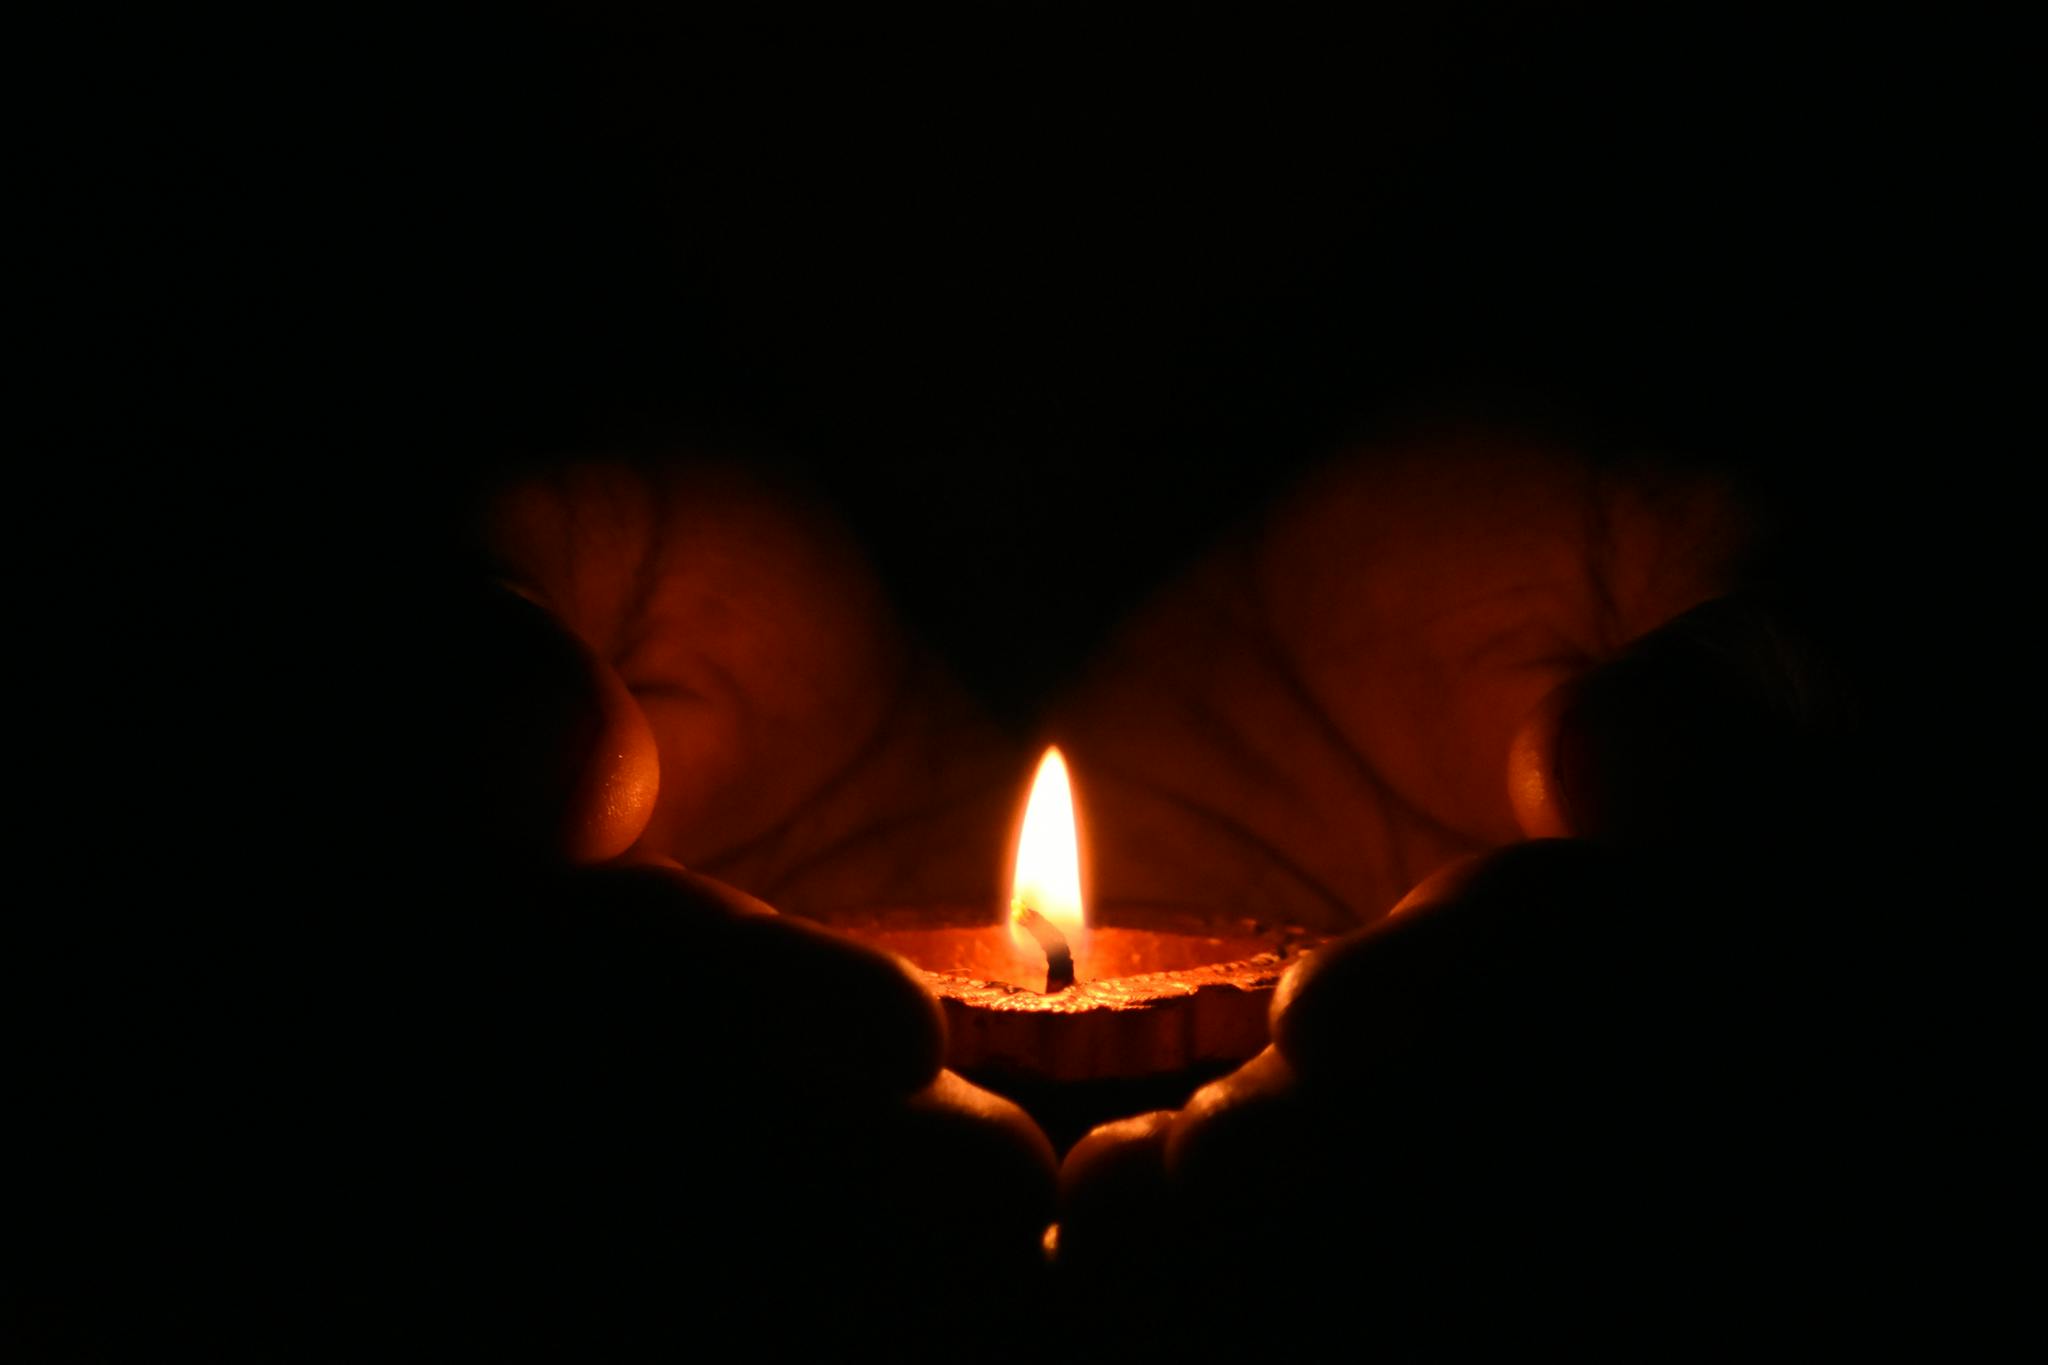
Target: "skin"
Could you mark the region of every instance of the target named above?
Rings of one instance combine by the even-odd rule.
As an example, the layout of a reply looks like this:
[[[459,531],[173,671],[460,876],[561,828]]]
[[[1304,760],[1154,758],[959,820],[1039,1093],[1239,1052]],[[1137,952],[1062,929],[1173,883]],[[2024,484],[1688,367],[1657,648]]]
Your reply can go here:
[[[754,894],[784,910],[821,918],[876,906],[956,905],[989,901],[1023,751],[982,720],[936,662],[918,652],[903,634],[857,546],[824,512],[737,469],[717,465],[589,463],[507,488],[487,513],[487,534],[504,577],[553,611],[561,629],[603,662],[646,720],[659,759],[659,794],[646,806],[640,845]]]
[[[1361,452],[1318,473],[1141,610],[1049,723],[1084,783],[1098,908],[1153,904],[1338,929],[1374,920],[1433,867],[1551,822],[1541,794],[1518,816],[1506,775],[1511,742],[1548,694],[1619,656],[1632,641],[1734,586],[1748,532],[1733,491],[1699,473],[1647,462],[1613,467],[1483,432],[1451,432],[1401,448]],[[1033,755],[984,724],[939,667],[908,644],[854,546],[817,512],[718,467],[582,465],[508,490],[489,515],[499,566],[614,670],[653,732],[662,776],[642,844],[794,912],[828,920],[878,906],[960,906],[988,901],[1019,778]]]
[[[504,973],[468,1004],[511,1030],[468,1060],[485,1097],[454,1112],[559,1147],[611,1132],[601,1182],[534,1187],[541,1244],[651,1249],[667,1225],[718,1229],[757,1249],[762,1272],[818,1296],[860,1265],[837,1321],[888,1328],[874,1296],[886,1284],[950,1285],[912,1311],[950,1302],[965,1321],[1044,1270],[1036,1239],[1054,1211],[1054,1152],[1020,1109],[940,1069],[944,1033],[933,1004],[899,963],[807,922],[874,909],[988,903],[1027,749],[995,728],[899,627],[857,548],[819,509],[728,466],[579,464],[504,489],[484,517],[499,584],[470,650],[476,706],[473,930],[454,929],[455,943],[497,942]],[[1362,1017],[1333,983],[1391,951],[1371,927],[1432,869],[1533,832],[1575,830],[1558,790],[1510,782],[1510,753],[1541,778],[1559,748],[1558,693],[1735,582],[1747,528],[1736,498],[1712,479],[1657,464],[1608,465],[1482,432],[1454,432],[1336,462],[1274,505],[1136,615],[1050,718],[1084,785],[1099,912],[1146,904],[1356,931],[1290,987],[1275,1023],[1280,1044],[1175,1112],[1143,1116],[1086,1138],[1065,1163],[1061,1262],[1072,1284],[1123,1285],[1096,1327],[1113,1333],[1143,1298],[1187,1321],[1180,1295],[1248,1268],[1233,1248],[1271,1245],[1273,1200],[1307,1179],[1353,1189],[1378,1128],[1321,1076],[1356,1081],[1415,1018]],[[520,1293],[565,1315],[531,1327],[582,1340],[629,1305],[671,1301],[660,1257],[635,1252]],[[744,1278],[706,1287],[705,1303],[753,1304],[759,1286]],[[532,1072],[523,1037],[569,1066]]]
[[[851,895],[951,895],[969,865],[992,866],[1012,769],[1008,751],[904,642],[856,551],[823,516],[726,468],[594,465],[508,489],[489,514],[503,578],[481,599],[467,659],[480,723],[468,739],[484,912],[508,920],[496,934],[512,996],[468,1003],[505,1012],[512,1037],[467,1064],[488,1079],[458,1121],[499,1114],[551,1154],[577,1149],[592,1128],[613,1133],[591,1173],[537,1186],[533,1221],[492,1235],[546,1268],[545,1282],[520,1288],[517,1271],[484,1275],[462,1320],[509,1324],[522,1345],[551,1336],[600,1353],[688,1352],[700,1312],[751,1325],[748,1351],[773,1356],[869,1346],[897,1357],[909,1349],[893,1326],[912,1310],[938,1343],[990,1316],[1045,1274],[1039,1236],[1052,1215],[1056,1154],[1019,1107],[941,1068],[945,1030],[936,1003],[900,961],[773,908],[750,889],[803,909]],[[667,1264],[677,1229],[700,1229],[718,1245],[686,1266]],[[568,1068],[534,1074],[518,1063],[534,1033]],[[951,834],[954,862],[912,856]],[[904,866],[938,874],[930,885],[888,880]],[[666,1099],[634,1099],[658,1076]],[[554,1246],[586,1248],[564,1264]]]
[[[1322,470],[1163,596],[1127,630],[1095,676],[1061,712],[1077,770],[1089,775],[1099,898],[1108,903],[1149,902],[1338,930],[1377,919],[1423,876],[1452,858],[1521,837],[1504,770],[1512,739],[1547,693],[1617,657],[1630,642],[1734,585],[1747,533],[1731,490],[1701,475],[1652,464],[1600,469],[1568,453],[1470,431],[1404,447],[1362,452]]]

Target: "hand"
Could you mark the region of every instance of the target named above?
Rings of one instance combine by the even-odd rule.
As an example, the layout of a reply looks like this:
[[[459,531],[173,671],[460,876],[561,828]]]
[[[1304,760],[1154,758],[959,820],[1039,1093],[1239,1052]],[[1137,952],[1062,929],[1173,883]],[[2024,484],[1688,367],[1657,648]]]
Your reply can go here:
[[[1698,1075],[1699,1059],[1674,1043],[1668,1010],[1650,1008],[1675,980],[1660,956],[1644,952],[1646,908],[1618,860],[1578,841],[1535,841],[1459,862],[1429,878],[1385,920],[1325,947],[1288,978],[1275,1009],[1275,1044],[1241,1070],[1200,1090],[1182,1110],[1148,1114],[1097,1129],[1070,1152],[1063,1171],[1060,1265],[1090,1329],[1117,1337],[1134,1322],[1183,1324],[1190,1346],[1249,1346],[1300,1319],[1324,1331],[1355,1334],[1393,1357],[1480,1354],[1510,1343],[1602,1347],[1658,1340],[1628,1333],[1677,1301],[1631,1262],[1699,1211],[1677,1203],[1721,1187],[1726,1171],[1709,1166],[1670,1186],[1653,1163],[1675,1159],[1663,1122],[1686,1111],[1669,1100]],[[1219,1301],[1287,1307],[1248,1314],[1216,1314]],[[1588,1318],[1584,1286],[1598,1286],[1598,1311]],[[1622,1173],[1631,1200],[1614,1197]]]
[[[940,1350],[1043,1276],[1040,1235],[1050,1215],[1053,1151],[1019,1108],[940,1069],[943,1034],[934,1001],[898,962],[674,866],[650,862],[563,872],[467,908],[460,965],[469,976],[408,1032],[431,1078],[413,1113],[431,1117],[432,1184],[418,1181],[418,1151],[401,1154],[402,1208],[379,1201],[394,1225],[414,1228],[404,1247],[381,1249],[398,1285],[431,1285],[425,1313],[409,1290],[378,1306],[421,1316],[408,1341],[473,1352],[487,1323],[491,1353],[675,1357],[708,1339],[769,1358],[853,1346],[917,1359]]]
[[[1055,705],[1048,730],[1072,756],[1090,831],[1097,914],[1143,902],[1338,930],[1377,918],[1422,875],[1456,856],[1563,827],[1552,769],[1563,702],[1662,624],[1735,588],[1752,539],[1749,514],[1730,488],[1706,473],[1646,461],[1608,465],[1496,435],[1468,434],[1357,454],[1320,472],[1170,589],[1126,629],[1080,689]],[[796,912],[827,920],[880,907],[992,905],[1019,783],[1036,755],[983,721],[938,665],[904,638],[858,554],[832,522],[800,501],[713,466],[584,465],[512,488],[493,509],[489,529],[500,567],[580,639],[625,732],[644,723],[660,785],[640,843]],[[1512,782],[1508,756],[1520,731],[1523,745]],[[1695,658],[1664,673],[1701,674]]]
[[[360,1158],[323,1199],[282,1209],[266,1245],[304,1245],[307,1226],[328,1232],[314,1269],[287,1259],[262,1267],[264,1319],[227,1326],[173,1277],[160,1288],[208,1326],[272,1344],[334,1292],[393,1309],[356,1320],[412,1341],[475,1319],[633,1350],[664,1348],[691,1327],[673,1308],[677,1245],[660,1237],[687,1219],[768,1257],[813,1245],[816,1266],[867,1266],[845,1306],[885,1279],[944,1285],[964,1316],[987,1287],[1028,1276],[1050,1156],[1016,1111],[939,1074],[929,1004],[882,960],[750,910],[727,886],[659,868],[662,854],[810,912],[989,899],[1022,755],[993,733],[901,636],[848,545],[800,504],[717,470],[594,468],[513,490],[493,519],[502,568],[531,596],[455,617],[487,622],[467,644],[468,786],[477,800],[450,810],[443,874],[402,908],[356,903],[335,957],[323,1055],[343,1059],[343,1078],[306,1099],[317,1143],[282,1146],[256,1169],[282,1169],[354,1139]],[[1254,629],[1215,650],[1201,611],[1216,600],[1256,605],[1247,620],[1284,626],[1296,596],[1251,591],[1263,580],[1343,578],[1350,533],[1314,530],[1327,508],[1307,493],[1267,525],[1265,553],[1230,550],[1131,632],[1117,658],[1066,709],[1109,902],[1166,901],[1337,926],[1371,919],[1377,894],[1439,856],[1513,832],[1496,753],[1492,796],[1475,798],[1483,756],[1446,766],[1467,779],[1440,783],[1365,726],[1332,742],[1326,720],[1282,728],[1263,721],[1317,671],[1318,648],[1266,651]],[[1404,465],[1363,461],[1328,477],[1411,507],[1390,517],[1388,573],[1414,558],[1458,577],[1436,540],[1458,542],[1457,497],[1429,514],[1429,477],[1373,484]],[[815,1056],[816,1016],[786,1031],[758,983],[796,978],[822,1017],[871,1023]],[[1411,619],[1397,600],[1365,637],[1366,682],[1385,664],[1455,657],[1402,645],[1400,623],[1439,630],[1456,612]],[[1724,565],[1713,499],[1650,522],[1709,549],[1651,559]],[[1455,752],[1460,714],[1494,716],[1501,747],[1541,685],[1445,710],[1433,722]],[[750,1304],[771,1324],[779,1283],[728,1272],[685,1303]],[[1584,542],[1561,515],[1516,564],[1563,565]],[[860,1226],[881,1226],[910,1259],[881,1265],[838,1238]],[[1480,450],[1541,488],[1572,461]],[[1300,815],[1321,791],[1352,803],[1279,828],[1258,814],[1261,800]],[[1249,730],[1273,756],[1270,782],[1245,771],[1230,739]],[[633,842],[648,868],[574,871]],[[1707,588],[1717,569],[1662,599],[1673,611]],[[687,1116],[712,1110],[744,1120],[707,1133]],[[1195,724],[1195,701],[1212,701],[1228,725]],[[463,1179],[426,1181],[425,1151]],[[1479,618],[1513,639],[1516,611]],[[690,1078],[648,1093],[644,1081],[683,1070]],[[444,1228],[394,1245],[389,1229]],[[1312,611],[1288,639],[1318,640]],[[970,1190],[973,1218],[949,1215]]]
[[[1929,1130],[1862,993],[1855,950],[1817,964],[1794,917],[1815,913],[1814,886],[1755,885],[1733,903],[1725,883],[1692,884],[1665,859],[1627,856],[1583,840],[1528,842],[1456,863],[1424,881],[1387,919],[1326,946],[1286,980],[1274,1011],[1274,1046],[1185,1105],[1100,1127],[1074,1147],[1063,1166],[1059,1264],[1076,1322],[1105,1343],[1228,1356],[1302,1331],[1354,1337],[1395,1358],[1458,1358],[1537,1348],[1589,1353],[1721,1353],[1761,1334],[1814,1348],[1956,1330],[1928,1312],[1951,1271],[1912,1163]],[[1860,901],[1852,879],[1824,888]]]
[[[639,847],[650,830],[737,848],[748,867],[801,869],[785,820],[833,841],[837,774],[852,786],[893,781],[877,732],[926,713],[891,690],[919,685],[863,577],[785,505],[749,485],[714,485],[710,538],[617,585],[658,584],[645,600],[713,642],[679,658],[659,631],[624,646],[639,699],[623,685],[593,621],[571,630],[533,594],[472,586],[420,602],[445,661],[413,673],[400,755],[362,825],[382,839],[308,842],[248,916],[216,933],[205,909],[178,917],[180,949],[126,980],[122,937],[79,961],[95,992],[39,1013],[59,1044],[26,1105],[36,1191],[17,1226],[38,1250],[7,1316],[35,1354],[66,1358],[677,1358],[709,1345],[764,1358],[847,1352],[898,1358],[946,1353],[1042,1277],[1055,1169],[1051,1146],[1022,1110],[943,1071],[938,1006],[902,965]],[[603,579],[611,533],[633,525],[630,499],[553,590]],[[436,817],[419,833],[392,815],[411,793]]]
[[[1398,1356],[1732,1344],[1776,1313],[1787,1331],[1817,1331],[1857,1284],[1899,1281],[1869,1274],[1886,1203],[1858,1203],[1851,1186],[1877,1167],[1822,1152],[1870,1140],[1844,1097],[1864,1039],[1842,1048],[1843,1020],[1866,1018],[1840,930],[1856,908],[1855,768],[1835,765],[1846,699],[1781,611],[1736,596],[1745,518],[1713,483],[1588,472],[1557,453],[1470,449],[1338,466],[1161,602],[1075,711],[1075,766],[1094,773],[1099,882],[1192,903],[1211,886],[1246,914],[1353,929],[1295,969],[1274,1004],[1274,1046],[1185,1105],[1097,1129],[1063,1166],[1060,1265],[1089,1329],[1134,1346],[1176,1323],[1175,1347],[1216,1354],[1269,1342],[1298,1314]],[[1731,1288],[1730,1245],[1755,1269]],[[1216,1303],[1293,1306],[1219,1315]],[[1437,869],[1396,904],[1400,879]]]
[[[1052,1148],[1019,1108],[944,1071],[937,1003],[900,964],[675,863],[662,846],[786,886],[841,885],[803,872],[820,850],[850,836],[862,861],[853,815],[908,788],[921,757],[894,747],[941,713],[904,695],[941,686],[896,639],[850,548],[793,502],[705,468],[643,477],[621,467],[585,468],[552,485],[525,485],[499,505],[504,564],[529,595],[499,599],[506,650],[477,676],[477,696],[497,696],[474,747],[502,752],[485,826],[502,831],[467,939],[486,957],[497,1031],[460,1070],[482,1078],[457,1108],[458,1123],[506,1127],[515,1163],[545,1151],[558,1173],[529,1185],[519,1218],[484,1220],[456,1246],[483,1267],[469,1319],[559,1331],[564,1353],[677,1353],[709,1325],[768,1355],[857,1347],[916,1357],[1029,1297],[1043,1272],[1038,1239],[1051,1214]],[[560,865],[599,860],[633,844],[623,863],[581,870]]]
[[[1538,705],[1655,626],[1733,584],[1743,520],[1731,496],[1710,482],[1614,470],[1602,479],[1558,452],[1475,444],[1355,459],[1281,505],[1254,538],[1227,548],[1128,632],[1120,648],[1061,715],[1086,788],[1102,903],[1155,902],[1339,928],[1373,919],[1415,872],[1520,833],[1507,773],[1511,739],[1539,713],[1554,733],[1561,707]],[[949,700],[934,668],[909,654],[848,550],[824,527],[717,475],[588,468],[514,492],[496,520],[506,569],[559,611],[620,682],[599,690],[645,718],[663,780],[641,841],[820,913],[962,895],[996,865],[992,846],[964,861],[906,855],[972,847],[1000,829],[1021,762]],[[1141,1120],[1147,1152],[1172,1128],[1198,1156],[1245,1121],[1322,1204],[1358,1170],[1340,1155],[1357,1124],[1300,1117],[1290,1061],[1277,1051],[1206,1093],[1183,1120]],[[1246,1162],[1207,1161],[1218,1178],[1175,1186],[1219,1228],[1243,1230],[1265,1188]],[[980,801],[981,841],[969,837],[957,798],[935,811],[907,777],[922,768]],[[1108,1282],[1127,1286],[1131,1266],[1179,1266],[1199,1236],[1172,1248],[1138,1246]],[[1119,1223],[1082,1201],[1068,1221],[1082,1267],[1103,1227]],[[1520,811],[1523,821],[1559,817],[1553,790]],[[1325,1050],[1341,1057],[1373,1032],[1354,1028]],[[1524,744],[1538,774],[1554,738]],[[1069,1166],[1086,1174],[1099,1140]],[[1157,1188],[1166,1166],[1136,1184]],[[1117,1184],[1083,1175],[1083,1189]]]
[[[1647,462],[1599,465],[1571,453],[1480,433],[1462,433],[1405,447],[1360,452],[1310,478],[1175,586],[1127,629],[1088,685],[1062,710],[1060,726],[1087,802],[1098,905],[1112,918],[1120,904],[1148,902],[1335,930],[1374,920],[1429,871],[1456,857],[1557,827],[1537,745],[1530,742],[1511,798],[1509,750],[1547,695],[1621,657],[1633,641],[1736,586],[1751,536],[1749,516],[1731,488],[1701,472]]]
[[[605,691],[643,719],[659,771],[658,792],[637,834],[641,845],[796,913],[822,918],[879,908],[994,906],[1017,785],[1034,755],[987,723],[936,662],[905,637],[859,551],[835,521],[794,493],[717,464],[586,464],[512,486],[491,507],[486,534],[502,573],[549,609],[583,648]]]

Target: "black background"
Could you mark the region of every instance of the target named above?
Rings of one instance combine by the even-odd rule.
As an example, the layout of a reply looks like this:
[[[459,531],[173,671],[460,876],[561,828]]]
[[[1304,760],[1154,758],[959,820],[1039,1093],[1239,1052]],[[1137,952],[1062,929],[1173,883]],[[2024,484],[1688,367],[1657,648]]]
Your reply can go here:
[[[451,734],[474,704],[448,651],[479,563],[470,538],[478,491],[524,467],[581,454],[721,455],[820,489],[861,536],[899,610],[1000,720],[1022,733],[1143,598],[1318,459],[1431,421],[1477,419],[1598,453],[1672,452],[1731,470],[1774,515],[1770,577],[1857,676],[1887,814],[1936,877],[1990,844],[1983,805],[1935,798],[1925,768],[2007,745],[1958,733],[1998,709],[1956,695],[2001,672],[1971,660],[2010,631],[1965,620],[1989,602],[1960,552],[1988,542],[2010,447],[1964,434],[1998,370],[1977,362],[2005,269],[1985,243],[1977,94],[1950,38],[1905,15],[1759,7],[1484,3],[1350,9],[987,6],[945,18],[808,16],[613,3],[446,9],[408,19],[99,25],[38,116],[63,250],[33,272],[58,305],[44,352],[63,366],[56,452],[28,467],[58,476],[28,530],[58,593],[48,706],[104,755],[58,764],[45,814],[58,837],[149,852],[114,865],[140,892],[107,898],[138,924],[166,866],[204,870],[209,904],[267,921],[279,895],[347,902],[445,847]]]
[[[335,945],[380,910],[393,932],[358,950],[381,970],[404,966],[408,917],[466,870],[410,882],[437,834],[435,743],[462,704],[434,687],[440,589],[471,573],[465,521],[479,487],[530,462],[595,451],[716,452],[784,470],[823,489],[864,538],[902,611],[1001,716],[1021,727],[1136,602],[1297,471],[1353,442],[1436,417],[1482,417],[1603,450],[1675,450],[1737,471],[1782,511],[1776,570],[1840,632],[1884,712],[1873,760],[1899,791],[1858,886],[1895,896],[1829,911],[1982,935],[1944,959],[1901,933],[1897,981],[1858,981],[1856,995],[1892,993],[1916,1080],[2003,1068],[1948,1005],[1985,994],[2004,900],[1932,900],[1922,889],[1994,842],[1933,827],[1978,818],[1972,801],[1911,782],[1954,727],[1919,685],[1971,651],[1931,573],[1996,494],[1997,452],[1952,438],[1960,310],[1984,284],[1955,126],[1928,116],[1950,99],[1950,57],[1912,19],[1775,7],[1489,3],[1356,7],[1342,20],[1280,8],[982,5],[941,20],[748,14],[620,4],[494,7],[392,20],[97,23],[30,120],[63,253],[27,264],[58,307],[42,351],[59,361],[62,440],[36,438],[28,545],[50,547],[25,598],[65,628],[27,672],[48,685],[61,756],[34,817],[68,841],[52,963],[35,997],[50,1152],[128,1162],[126,1107],[156,1098],[209,1151],[234,1104],[264,1104],[263,1076],[327,1082],[271,1034],[309,1000],[383,1008]],[[204,1084],[208,1038],[279,1054]],[[1902,1087],[1899,1108],[1938,1126],[1959,1108]],[[1005,643],[1019,627],[1058,644],[1021,661]],[[1946,1199],[1938,1156],[1912,1188]],[[2008,1105],[2005,1077],[1966,1102]]]
[[[1920,116],[1939,60],[1910,23],[1784,9],[1482,4],[1370,6],[1342,19],[1291,11],[993,6],[941,20],[735,17],[652,5],[535,6],[405,27],[235,35],[261,93],[228,99],[215,171],[229,194],[193,197],[193,231],[227,287],[194,300],[211,324],[175,349],[227,386],[195,435],[285,475],[288,518],[355,507],[324,567],[366,574],[412,531],[447,547],[474,485],[531,459],[616,450],[712,452],[790,468],[826,489],[866,539],[902,609],[999,712],[1020,723],[1141,595],[1304,464],[1362,438],[1438,416],[1489,418],[1599,449],[1670,449],[1730,465],[1791,509],[1793,569],[1853,611],[1890,565],[1888,516],[1906,499],[1892,460],[1921,458],[1956,244],[1930,237],[1942,140]],[[1064,644],[1027,667],[1004,644],[1018,623]]]

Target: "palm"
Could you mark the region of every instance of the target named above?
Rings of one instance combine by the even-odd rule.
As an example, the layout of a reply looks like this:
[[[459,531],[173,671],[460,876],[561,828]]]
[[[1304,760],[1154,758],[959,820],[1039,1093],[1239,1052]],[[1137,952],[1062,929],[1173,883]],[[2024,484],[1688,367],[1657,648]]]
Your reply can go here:
[[[1080,689],[1053,708],[1054,732],[1071,751],[1087,814],[1096,902],[1105,917],[1144,904],[1337,928],[1375,918],[1422,876],[1455,855],[1516,838],[1503,769],[1511,734],[1546,691],[1730,583],[1741,530],[1732,499],[1714,484],[1639,467],[1601,472],[1564,454],[1472,438],[1354,458],[1327,468],[1140,612]],[[935,664],[908,645],[855,551],[825,519],[713,469],[636,472],[589,467],[515,491],[493,519],[502,554],[620,674],[650,719],[661,755],[661,795],[642,842],[785,908],[823,918],[880,907],[992,905],[1015,785],[1030,756],[981,719]]]
[[[1709,481],[1644,467],[1600,473],[1563,453],[1468,440],[1361,456],[1324,469],[1142,614],[1064,713],[1079,771],[1089,774],[1096,887],[1104,905],[1152,902],[1334,929],[1377,918],[1424,875],[1455,856],[1520,837],[1506,785],[1506,756],[1515,730],[1545,693],[1676,614],[1730,587],[1741,527],[1732,497]]]
[[[821,918],[878,907],[990,905],[1013,788],[1025,756],[982,719],[937,664],[907,642],[858,552],[830,519],[733,471],[703,466],[633,467],[584,465],[511,489],[492,510],[491,535],[507,573],[531,587],[619,674],[651,723],[660,759],[660,793],[640,843],[789,910]]]

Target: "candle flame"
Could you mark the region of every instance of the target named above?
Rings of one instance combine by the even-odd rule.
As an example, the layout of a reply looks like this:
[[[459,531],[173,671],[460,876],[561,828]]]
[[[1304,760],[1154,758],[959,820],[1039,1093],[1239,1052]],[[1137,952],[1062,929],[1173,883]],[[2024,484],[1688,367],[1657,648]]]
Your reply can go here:
[[[1013,904],[1030,906],[1077,945],[1085,928],[1078,848],[1078,825],[1067,767],[1057,746],[1047,749],[1037,769],[1019,833],[1012,885]],[[1036,950],[1036,942],[1013,915],[1007,916],[1012,938],[1021,947]]]

